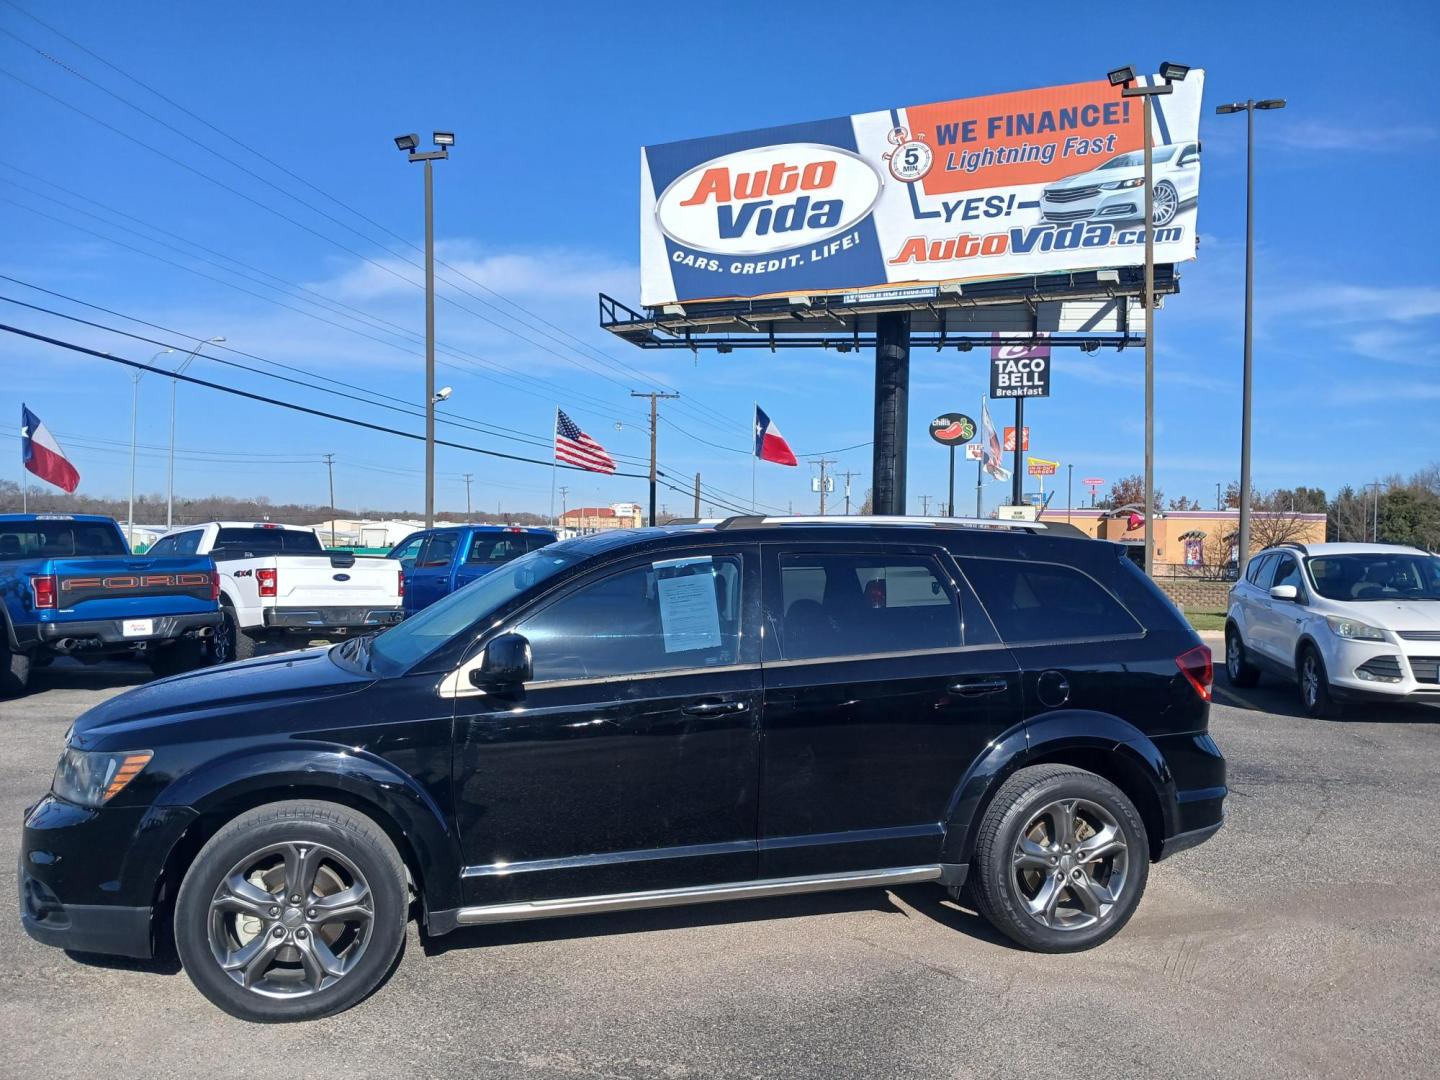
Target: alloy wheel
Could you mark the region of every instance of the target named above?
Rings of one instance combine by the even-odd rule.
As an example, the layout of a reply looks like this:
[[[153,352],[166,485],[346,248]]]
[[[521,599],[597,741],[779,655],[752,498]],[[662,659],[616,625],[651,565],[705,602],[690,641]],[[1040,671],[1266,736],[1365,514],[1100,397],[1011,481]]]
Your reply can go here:
[[[1238,635],[1233,633],[1227,639],[1226,650],[1227,673],[1232,681],[1238,681],[1241,671],[1241,658],[1242,647]]]
[[[228,612],[222,611],[222,617],[219,624],[215,628],[212,640],[212,646],[216,661],[220,663],[229,663],[234,657],[234,636],[235,630]]]
[[[1084,799],[1060,799],[1036,810],[1020,833],[1012,853],[1012,878],[1022,908],[1030,917],[1049,929],[1064,931],[1082,930],[1103,921],[1122,899],[1128,878],[1129,852],[1124,833],[1113,814],[1098,803]]]
[[[1164,225],[1169,223],[1175,215],[1178,209],[1178,196],[1174,188],[1167,183],[1161,183],[1155,187],[1152,198],[1153,220],[1154,225]]]
[[[267,846],[241,859],[221,880],[209,905],[208,936],[211,953],[223,972],[240,987],[266,997],[290,999],[312,995],[333,986],[354,968],[369,946],[374,919],[373,897],[367,880],[352,860],[322,843],[292,841]]]

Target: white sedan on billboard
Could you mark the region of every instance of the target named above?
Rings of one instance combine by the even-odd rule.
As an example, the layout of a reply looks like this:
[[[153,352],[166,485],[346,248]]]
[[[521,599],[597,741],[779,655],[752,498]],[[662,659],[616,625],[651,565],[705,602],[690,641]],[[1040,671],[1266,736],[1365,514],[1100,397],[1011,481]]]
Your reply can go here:
[[[1096,169],[1068,177],[1043,189],[1041,201],[1042,215],[1047,222],[1063,224],[1081,221],[1141,221],[1144,216],[1143,151],[1138,150],[1115,156]],[[1156,226],[1166,226],[1184,206],[1193,204],[1198,194],[1200,147],[1195,141],[1154,147],[1152,151],[1154,183],[1153,221]]]

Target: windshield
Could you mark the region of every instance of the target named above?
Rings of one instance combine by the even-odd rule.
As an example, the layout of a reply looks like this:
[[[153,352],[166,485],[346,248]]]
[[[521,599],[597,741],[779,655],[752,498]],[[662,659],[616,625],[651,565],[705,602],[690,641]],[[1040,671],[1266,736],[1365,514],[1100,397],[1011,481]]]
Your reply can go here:
[[[1099,170],[1119,168],[1143,167],[1143,151],[1134,151],[1117,156],[1099,167]],[[1156,163],[1169,161],[1173,156],[1178,146],[1169,145],[1152,148],[1152,159]]]
[[[1311,557],[1307,563],[1317,593],[1327,599],[1347,601],[1388,601],[1440,600],[1440,557],[1405,553],[1366,553]]]
[[[548,547],[522,556],[483,576],[374,638],[370,650],[370,669],[382,674],[398,674],[507,603],[581,560],[581,554]]]

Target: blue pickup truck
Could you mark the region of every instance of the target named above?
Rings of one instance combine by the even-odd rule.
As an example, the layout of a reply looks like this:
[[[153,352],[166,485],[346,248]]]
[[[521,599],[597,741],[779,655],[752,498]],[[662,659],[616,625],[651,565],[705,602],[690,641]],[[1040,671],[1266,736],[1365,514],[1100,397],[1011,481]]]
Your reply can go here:
[[[94,515],[0,514],[0,690],[0,697],[24,692],[32,668],[66,655],[90,664],[107,658],[146,659],[158,674],[173,674],[211,661],[207,641],[220,621],[218,575],[209,556],[146,556],[130,554],[122,530],[112,518]]]
[[[555,542],[557,538],[553,531],[539,528],[493,525],[464,525],[429,529],[413,534],[390,551],[388,557],[401,563],[405,577],[404,611],[407,616],[413,614],[490,571],[522,555]]]

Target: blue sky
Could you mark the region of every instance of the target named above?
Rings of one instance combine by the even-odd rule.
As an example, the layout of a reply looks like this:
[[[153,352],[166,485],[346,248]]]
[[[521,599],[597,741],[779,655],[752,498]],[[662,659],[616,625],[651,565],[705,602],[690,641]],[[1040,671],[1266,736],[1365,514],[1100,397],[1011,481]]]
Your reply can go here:
[[[1196,4],[1194,16],[1080,17],[1073,8],[953,5],[919,17],[875,4],[592,5],[382,4],[17,3],[102,58],[87,54],[7,4],[0,4],[0,236],[0,273],[251,354],[417,403],[423,398],[423,302],[414,261],[422,227],[420,171],[392,148],[395,133],[454,129],[454,156],[436,167],[438,254],[469,277],[436,308],[441,382],[455,388],[447,413],[546,443],[557,403],[616,454],[646,455],[645,415],[627,393],[663,383],[682,392],[661,428],[661,467],[747,502],[749,403],[757,398],[801,455],[869,441],[873,371],[867,355],[642,353],[596,328],[596,291],[638,299],[638,149],[642,144],[1102,76],[1124,62],[1146,71],[1168,58],[1207,69],[1199,255],[1157,321],[1157,475],[1163,490],[1209,501],[1238,471],[1244,213],[1244,116],[1214,117],[1213,105],[1250,96],[1288,98],[1286,111],[1259,115],[1255,483],[1260,487],[1353,485],[1440,459],[1440,277],[1432,249],[1440,238],[1431,204],[1440,162],[1439,11],[1432,5],[1279,4]],[[226,493],[325,503],[324,453],[335,453],[337,502],[358,507],[422,505],[421,445],[181,387],[176,485],[179,496]],[[120,367],[0,334],[0,414],[16,417],[23,398],[59,436],[94,494],[127,490],[131,377]],[[1051,399],[1027,407],[1034,452],[1108,479],[1141,470],[1142,353],[1058,356]],[[987,373],[979,352],[916,352],[912,371],[910,509],[945,492],[945,455],[924,433],[932,414],[977,408]],[[437,506],[463,511],[468,471],[477,510],[549,510],[551,470],[440,448]],[[268,379],[201,357],[192,374],[417,432],[421,420]],[[169,384],[147,375],[140,385],[139,490],[163,491]],[[158,348],[2,303],[0,320],[140,360]],[[807,468],[760,467],[759,500],[813,511]],[[569,474],[569,504],[645,499],[644,481]],[[150,331],[0,280],[0,293],[148,335]],[[548,459],[548,449],[444,424],[441,437]],[[871,472],[868,446],[835,455],[862,497]],[[192,117],[130,81],[106,61],[182,105]],[[974,474],[964,468],[957,502],[970,506]],[[686,496],[661,490],[664,505],[689,510]],[[229,140],[261,150],[292,177]],[[277,278],[309,291],[279,293]]]

